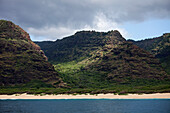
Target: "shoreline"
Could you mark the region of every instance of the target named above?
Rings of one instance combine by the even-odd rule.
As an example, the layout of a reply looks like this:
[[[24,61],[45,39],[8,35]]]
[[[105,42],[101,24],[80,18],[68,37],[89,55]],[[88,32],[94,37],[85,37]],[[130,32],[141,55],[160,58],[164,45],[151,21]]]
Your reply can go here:
[[[101,94],[93,95],[85,94],[79,95],[81,94],[73,95],[68,95],[64,94],[56,95],[32,95],[24,93],[25,94],[21,94],[7,95],[0,95],[0,100],[13,99],[170,99],[170,93],[162,93],[146,94],[136,94],[120,95],[115,95],[110,93],[108,94]]]

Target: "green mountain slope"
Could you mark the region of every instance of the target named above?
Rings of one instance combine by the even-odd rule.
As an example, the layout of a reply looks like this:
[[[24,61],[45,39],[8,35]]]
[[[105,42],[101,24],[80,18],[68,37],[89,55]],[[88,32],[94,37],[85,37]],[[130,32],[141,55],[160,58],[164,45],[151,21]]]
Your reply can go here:
[[[93,56],[91,54],[92,51],[97,51],[106,45],[107,45],[111,46],[108,44],[111,42],[112,38],[109,38],[112,36],[113,32],[113,31],[106,33],[102,32],[88,31],[80,31],[82,32],[77,32],[76,34],[69,37],[67,37],[61,40],[58,40],[54,42],[46,41],[48,42],[36,42],[37,44],[41,46],[41,47],[44,51],[49,59],[50,62],[56,63],[60,63],[72,61],[80,61],[88,57],[89,57]],[[121,40],[121,38],[114,41],[116,42],[113,43],[123,43],[121,42],[126,40],[122,38]],[[120,35],[119,33],[117,34],[113,34],[116,35]]]
[[[58,72],[55,72],[54,68],[47,60],[47,58],[44,53],[39,46],[32,42],[30,38],[28,33],[26,33],[23,29],[9,21],[1,20],[0,21],[0,86],[10,86],[19,85],[34,81],[41,81],[46,82],[46,83],[55,85],[57,87],[63,84],[62,83],[62,82],[58,76]]]
[[[132,41],[133,43],[141,48],[142,48],[153,54],[156,58],[159,58],[162,64],[162,65],[165,69],[168,74],[170,74],[170,33],[166,33],[161,36],[156,38],[147,39],[139,41]]]
[[[35,42],[42,48],[49,59],[50,62],[53,63],[56,69],[61,75],[64,81],[68,83],[71,87],[84,88],[108,88],[113,87],[116,85],[121,85],[123,84],[135,86],[136,85],[142,85],[155,84],[169,80],[169,76],[165,72],[161,66],[159,60],[149,53],[142,49],[126,41],[119,32],[115,30],[115,31],[104,32],[86,31],[81,31],[76,33],[76,34],[54,42]]]

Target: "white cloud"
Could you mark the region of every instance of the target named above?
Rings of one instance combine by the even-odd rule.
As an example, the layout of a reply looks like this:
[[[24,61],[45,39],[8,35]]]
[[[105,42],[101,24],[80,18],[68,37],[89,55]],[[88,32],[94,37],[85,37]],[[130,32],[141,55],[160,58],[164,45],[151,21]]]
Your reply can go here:
[[[170,5],[170,0],[144,0],[140,1],[132,0],[80,0],[65,0],[0,0],[0,18],[10,20],[17,24],[21,25],[26,30],[33,36],[35,40],[52,40],[73,34],[76,30],[80,30],[84,29],[88,30],[92,29],[98,31],[105,31],[117,29],[122,33],[125,38],[127,34],[126,30],[121,28],[121,24],[125,24],[129,22],[139,22],[139,23],[150,20],[155,19],[170,19],[170,10],[169,3]]]
[[[73,35],[76,31],[87,30],[94,30],[100,32],[107,32],[113,30],[117,30],[126,38],[128,35],[127,31],[124,29],[119,27],[120,25],[121,24],[117,23],[110,19],[105,16],[107,15],[105,15],[101,12],[99,13],[97,13],[93,21],[92,25],[88,24],[84,25],[85,26],[80,29],[75,29],[67,27],[51,27],[47,26],[43,28],[39,29],[33,28],[28,28],[27,30],[31,35],[33,38],[33,40],[40,41],[47,40],[51,40],[55,41],[55,40],[63,38],[67,36]]]
[[[111,30],[119,30],[121,34],[125,37],[128,35],[127,31],[125,29],[118,27],[121,25],[117,23],[108,18],[102,13],[100,12],[99,14],[98,12],[94,19],[92,25],[88,24],[84,25],[85,26],[80,29],[75,29],[67,27],[51,27],[47,26],[43,28],[39,29],[33,28],[28,28],[27,30],[31,35],[32,39],[38,41],[48,40],[52,40],[55,41],[55,40],[63,38],[67,36],[73,35],[76,31],[87,30],[93,30],[101,32],[107,32]]]
[[[75,32],[74,30],[64,27],[45,27],[40,29],[32,28],[28,28],[27,30],[31,36],[34,38],[32,39],[36,41],[40,41],[47,40],[45,41],[50,40],[56,41],[54,40],[59,39],[60,39],[66,36],[68,36],[74,34]]]
[[[85,27],[81,30],[94,30],[102,32],[107,32],[113,30],[118,30],[125,38],[129,35],[127,31],[119,26],[122,26],[118,23],[106,17],[107,16],[103,14],[105,13],[100,12],[99,14],[98,12],[93,21],[93,24],[91,25],[85,25]]]

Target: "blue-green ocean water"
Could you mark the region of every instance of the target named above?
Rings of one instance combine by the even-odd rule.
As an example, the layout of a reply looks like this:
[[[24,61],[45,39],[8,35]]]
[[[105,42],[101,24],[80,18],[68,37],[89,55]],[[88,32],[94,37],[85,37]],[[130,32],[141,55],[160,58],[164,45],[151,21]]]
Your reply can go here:
[[[66,99],[56,100],[50,100],[37,99],[33,100],[0,100],[0,113],[170,113],[170,99],[72,99],[64,100]]]

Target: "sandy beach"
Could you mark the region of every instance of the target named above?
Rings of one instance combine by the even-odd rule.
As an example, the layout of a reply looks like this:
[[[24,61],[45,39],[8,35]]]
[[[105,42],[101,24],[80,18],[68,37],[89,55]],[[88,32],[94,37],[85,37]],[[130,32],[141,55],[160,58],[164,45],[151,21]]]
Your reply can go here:
[[[78,95],[36,95],[22,94],[6,95],[0,95],[0,99],[170,99],[170,93],[157,93],[153,94],[140,94],[142,95],[134,94],[122,95],[106,94],[90,95],[89,94],[85,95],[86,94]]]

